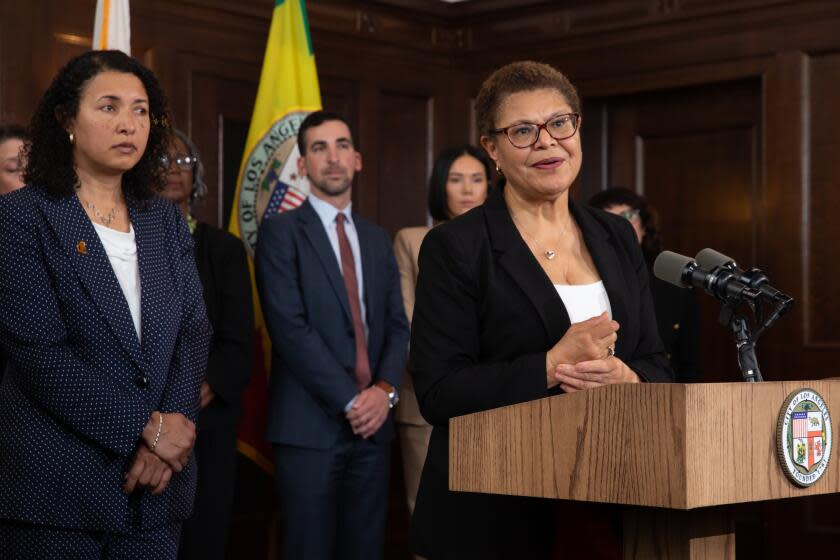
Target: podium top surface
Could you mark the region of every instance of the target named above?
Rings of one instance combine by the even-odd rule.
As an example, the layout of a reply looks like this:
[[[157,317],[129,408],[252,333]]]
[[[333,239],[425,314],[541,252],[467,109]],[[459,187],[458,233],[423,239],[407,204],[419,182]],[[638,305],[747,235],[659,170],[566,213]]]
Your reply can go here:
[[[685,509],[840,492],[840,464],[835,444],[825,473],[814,485],[802,489],[788,480],[777,459],[776,432],[779,413],[790,393],[807,387],[821,394],[830,413],[840,413],[840,378],[814,381],[790,381],[755,383],[651,384],[613,385],[576,393],[566,394],[455,418],[450,421],[450,489],[455,490]]]

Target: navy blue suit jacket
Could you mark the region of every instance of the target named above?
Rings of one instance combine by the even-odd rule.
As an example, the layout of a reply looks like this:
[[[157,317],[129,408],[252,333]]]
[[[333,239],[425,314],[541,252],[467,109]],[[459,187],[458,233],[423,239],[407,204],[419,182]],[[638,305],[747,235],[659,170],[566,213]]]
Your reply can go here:
[[[261,225],[256,255],[257,280],[263,312],[272,342],[272,360],[267,438],[270,442],[316,449],[326,449],[332,446],[347,423],[344,408],[358,392],[355,383],[355,339],[348,298],[340,267],[321,220],[309,202],[305,201],[298,209],[269,217]],[[399,276],[389,237],[385,231],[354,214],[353,219],[361,247],[366,317],[369,332],[367,343],[373,380],[382,379],[399,389],[403,377],[409,332],[400,290]],[[393,438],[393,420],[390,416],[372,439],[386,444]]]
[[[141,283],[142,343],[138,339],[128,306],[100,240],[76,196],[54,198],[38,188],[28,187],[0,198],[0,343],[9,356],[9,367],[0,387],[0,518],[86,530],[122,531],[139,526],[147,528],[187,517],[191,511],[195,482],[194,461],[182,473],[174,475],[167,489],[157,497],[142,489],[127,497],[121,488],[151,411],[179,412],[196,421],[200,383],[205,375],[210,332],[193,256],[191,236],[181,215],[170,202],[158,199],[128,204],[135,233]]]

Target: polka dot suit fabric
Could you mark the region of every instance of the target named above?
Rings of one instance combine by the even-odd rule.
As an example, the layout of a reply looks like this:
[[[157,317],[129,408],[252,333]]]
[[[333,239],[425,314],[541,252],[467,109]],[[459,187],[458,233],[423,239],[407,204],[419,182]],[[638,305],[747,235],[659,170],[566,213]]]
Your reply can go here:
[[[0,344],[9,357],[9,366],[0,386],[0,520],[13,520],[65,529],[127,533],[159,527],[190,516],[195,484],[195,461],[173,477],[167,489],[156,497],[144,490],[126,496],[120,489],[151,411],[180,412],[195,422],[199,408],[199,387],[205,375],[210,332],[192,252],[192,240],[183,217],[170,202],[155,198],[148,201],[129,201],[130,216],[136,235],[141,282],[142,342],[137,337],[127,303],[94,228],[75,196],[56,198],[33,186],[0,198]]]
[[[167,524],[145,532],[130,534],[112,534],[100,532],[86,532],[74,530],[65,530],[17,522],[0,523],[0,560],[116,560],[163,559],[176,557],[179,543],[180,523]]]

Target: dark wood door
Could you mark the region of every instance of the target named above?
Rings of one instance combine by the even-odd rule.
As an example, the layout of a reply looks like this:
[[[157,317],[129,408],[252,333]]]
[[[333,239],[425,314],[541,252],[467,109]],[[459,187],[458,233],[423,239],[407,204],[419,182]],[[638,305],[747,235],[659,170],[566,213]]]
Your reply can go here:
[[[609,184],[630,187],[645,195],[658,212],[664,248],[689,256],[708,246],[731,256],[744,265],[751,265],[757,261],[756,223],[760,218],[760,175],[756,159],[760,150],[761,103],[761,84],[755,80],[629,96],[607,102]],[[697,293],[701,315],[704,381],[735,380],[739,378],[732,337],[728,331],[717,323],[719,306],[713,298]]]

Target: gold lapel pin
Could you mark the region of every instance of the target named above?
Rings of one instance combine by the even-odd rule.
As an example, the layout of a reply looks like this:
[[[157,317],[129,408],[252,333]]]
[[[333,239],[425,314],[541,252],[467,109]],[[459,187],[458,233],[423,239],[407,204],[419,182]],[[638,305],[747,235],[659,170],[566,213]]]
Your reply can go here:
[[[80,254],[85,255],[88,253],[86,241],[82,240],[77,243],[76,248],[77,252]]]

